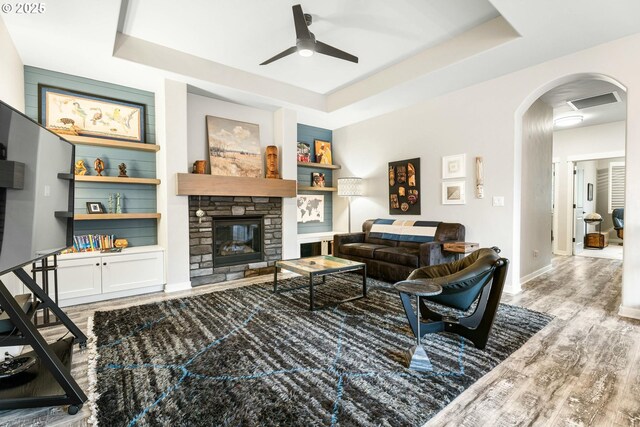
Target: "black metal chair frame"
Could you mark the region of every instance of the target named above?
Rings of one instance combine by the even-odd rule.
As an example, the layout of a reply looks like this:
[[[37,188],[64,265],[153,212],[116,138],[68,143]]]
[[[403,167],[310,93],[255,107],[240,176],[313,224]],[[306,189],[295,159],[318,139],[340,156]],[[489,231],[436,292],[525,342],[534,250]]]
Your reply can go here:
[[[430,309],[427,305],[424,298],[420,298],[420,310],[421,318],[428,320],[420,323],[420,337],[428,333],[451,332],[463,336],[473,342],[476,348],[484,349],[491,331],[497,310],[507,273],[509,260],[505,258],[499,258],[492,267],[492,278],[481,288],[475,309],[469,316],[455,316],[443,315]],[[401,292],[400,296],[408,321],[415,336],[418,337],[417,317],[411,301],[411,296]],[[427,281],[431,279],[419,279]]]

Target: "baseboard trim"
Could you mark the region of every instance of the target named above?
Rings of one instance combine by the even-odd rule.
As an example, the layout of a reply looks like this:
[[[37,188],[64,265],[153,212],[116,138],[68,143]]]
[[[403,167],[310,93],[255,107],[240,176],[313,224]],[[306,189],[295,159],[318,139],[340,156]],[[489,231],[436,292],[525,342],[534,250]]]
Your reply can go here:
[[[502,293],[505,294],[512,295],[516,295],[522,292],[522,288],[520,286],[514,287],[516,286],[506,286],[505,288],[504,286]]]
[[[190,281],[186,281],[188,282],[174,283],[170,284],[166,284],[164,290],[165,293],[170,293],[188,290],[192,289],[192,286]]]
[[[570,253],[572,252],[566,251],[556,250],[554,253],[554,255],[567,256],[573,255]]]
[[[540,269],[520,278],[520,285],[522,285],[534,279],[543,274],[548,272],[553,269],[553,266],[550,264]]]
[[[630,307],[626,307],[621,305],[618,312],[619,316],[640,320],[640,308]]]

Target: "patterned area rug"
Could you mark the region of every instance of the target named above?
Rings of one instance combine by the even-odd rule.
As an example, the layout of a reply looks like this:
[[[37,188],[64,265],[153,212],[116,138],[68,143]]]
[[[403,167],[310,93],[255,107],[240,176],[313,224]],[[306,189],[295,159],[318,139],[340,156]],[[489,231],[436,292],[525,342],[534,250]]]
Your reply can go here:
[[[274,296],[270,283],[105,312],[96,312],[93,321],[92,349],[97,352],[89,372],[95,388],[94,416],[101,426],[151,425],[156,426],[418,426],[422,425],[468,387],[516,350],[551,320],[550,316],[502,303],[486,350],[478,350],[468,341],[448,333],[426,335],[424,343],[434,368],[433,372],[417,373],[404,368],[403,353],[414,342],[398,296],[389,284],[370,279],[369,298],[341,305],[337,308],[313,312],[308,311],[308,291],[303,289]],[[355,296],[361,291],[361,278],[344,275],[328,277],[316,294],[319,303]],[[306,278],[282,280],[283,288],[305,283]]]

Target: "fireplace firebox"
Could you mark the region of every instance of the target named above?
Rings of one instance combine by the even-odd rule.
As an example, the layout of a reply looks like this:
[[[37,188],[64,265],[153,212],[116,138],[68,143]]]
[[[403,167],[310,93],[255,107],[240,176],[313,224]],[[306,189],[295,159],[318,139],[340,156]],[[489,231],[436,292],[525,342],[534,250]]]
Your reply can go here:
[[[263,232],[264,229],[262,216],[233,216],[229,217],[213,217],[213,267],[229,266],[263,261],[264,257]]]

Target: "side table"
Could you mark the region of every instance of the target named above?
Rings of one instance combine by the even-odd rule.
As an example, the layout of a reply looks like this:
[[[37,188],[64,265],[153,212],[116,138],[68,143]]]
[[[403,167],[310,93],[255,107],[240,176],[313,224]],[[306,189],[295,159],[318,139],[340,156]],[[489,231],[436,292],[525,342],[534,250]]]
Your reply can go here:
[[[429,280],[421,280],[407,280],[396,283],[394,287],[397,291],[411,295],[415,295],[416,301],[417,333],[416,334],[417,340],[416,345],[407,350],[405,356],[408,368],[417,371],[433,371],[432,365],[424,348],[421,343],[420,322],[420,297],[439,295],[442,291],[442,287]]]
[[[443,245],[443,249],[444,251],[457,254],[456,259],[461,259],[467,254],[479,249],[479,243],[465,242],[444,242]]]

